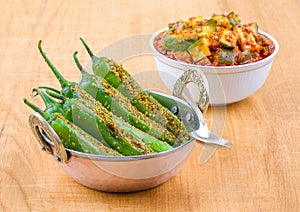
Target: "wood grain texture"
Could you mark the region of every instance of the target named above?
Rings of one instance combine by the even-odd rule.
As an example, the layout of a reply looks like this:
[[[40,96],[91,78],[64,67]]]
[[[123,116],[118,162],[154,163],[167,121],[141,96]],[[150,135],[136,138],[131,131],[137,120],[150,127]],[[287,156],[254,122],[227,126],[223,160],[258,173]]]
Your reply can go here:
[[[125,1],[60,1],[56,0],[40,1],[10,0],[12,1],[0,1],[0,129],[0,211],[161,211],[300,211],[300,78],[299,72],[300,32],[300,7],[297,0],[284,1],[280,0],[266,1],[209,1],[184,1],[180,0],[164,1],[129,0]],[[54,86],[59,85],[38,52],[37,47],[38,40],[43,39],[43,46],[51,60],[68,79],[78,81],[79,75],[72,59],[72,53],[78,49],[80,60],[84,63],[88,63],[88,56],[79,41],[79,37],[84,37],[96,52],[112,43],[131,36],[154,32],[169,22],[197,15],[208,17],[213,13],[227,13],[232,10],[236,11],[244,22],[257,21],[261,29],[274,36],[280,44],[280,50],[274,61],[269,77],[263,87],[252,96],[240,102],[228,106],[224,109],[226,114],[223,132],[223,137],[233,141],[233,148],[229,149],[218,148],[209,160],[202,165],[198,162],[204,148],[203,144],[197,144],[186,164],[177,175],[159,187],[138,193],[122,194],[103,193],[86,188],[76,183],[60,170],[52,158],[41,151],[30,130],[27,119],[31,111],[22,103],[22,99],[29,96],[32,88],[42,84]],[[129,70],[138,75],[140,70],[152,70],[156,68],[152,57],[139,57],[125,62]],[[153,79],[151,86],[156,85]]]

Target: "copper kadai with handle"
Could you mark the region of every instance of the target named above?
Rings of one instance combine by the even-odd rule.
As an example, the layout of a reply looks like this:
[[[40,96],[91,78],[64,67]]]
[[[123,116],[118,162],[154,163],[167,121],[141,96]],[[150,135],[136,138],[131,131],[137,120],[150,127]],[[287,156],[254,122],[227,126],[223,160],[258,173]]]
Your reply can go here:
[[[186,143],[169,151],[155,154],[136,156],[106,156],[92,155],[71,150],[65,148],[56,133],[42,116],[37,113],[33,113],[29,118],[29,122],[31,129],[42,149],[53,156],[62,170],[80,184],[93,189],[109,192],[133,192],[152,188],[163,183],[176,174],[180,169],[188,157],[193,148],[195,143],[195,139],[214,145],[219,145],[227,147],[231,147],[231,142],[225,140],[215,135],[209,131],[203,114],[206,110],[208,106],[208,92],[202,75],[200,71],[192,70],[188,70],[179,78],[175,84],[173,95],[169,95],[159,92],[149,91],[159,102],[175,114],[185,125],[188,130],[191,137]],[[200,97],[197,103],[189,100],[188,102],[181,99],[183,91],[186,85],[191,82],[196,83],[200,91]]]

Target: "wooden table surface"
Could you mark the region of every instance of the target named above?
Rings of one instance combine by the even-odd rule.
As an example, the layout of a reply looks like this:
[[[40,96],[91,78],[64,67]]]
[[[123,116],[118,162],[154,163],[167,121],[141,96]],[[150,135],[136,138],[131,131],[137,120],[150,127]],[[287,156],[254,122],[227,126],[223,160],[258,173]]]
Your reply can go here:
[[[190,211],[299,211],[300,203],[300,71],[299,63],[300,41],[300,6],[296,0],[250,1],[188,1],[147,1],[143,0],[115,1],[48,1],[2,0],[0,4],[0,82],[1,86],[0,101],[0,211]],[[201,143],[197,143],[186,163],[177,175],[162,185],[152,189],[136,193],[118,194],[100,192],[86,188],[76,183],[61,170],[51,156],[41,151],[28,125],[28,116],[33,112],[23,104],[23,97],[30,98],[31,89],[39,85],[48,85],[58,87],[58,83],[37,50],[37,42],[42,39],[44,48],[50,58],[67,79],[78,81],[79,74],[72,59],[72,53],[78,49],[80,59],[85,65],[90,60],[78,38],[84,37],[96,52],[115,42],[133,36],[152,33],[170,22],[198,15],[209,17],[214,13],[227,13],[234,10],[244,22],[258,22],[261,29],[275,37],[280,45],[280,50],[274,61],[271,71],[264,86],[249,98],[226,107],[225,123],[222,136],[227,139],[233,141],[233,148],[218,148],[205,163],[198,160],[203,155],[205,146]],[[141,70],[152,70],[156,68],[153,58],[140,56],[124,62],[129,71],[136,74]]]

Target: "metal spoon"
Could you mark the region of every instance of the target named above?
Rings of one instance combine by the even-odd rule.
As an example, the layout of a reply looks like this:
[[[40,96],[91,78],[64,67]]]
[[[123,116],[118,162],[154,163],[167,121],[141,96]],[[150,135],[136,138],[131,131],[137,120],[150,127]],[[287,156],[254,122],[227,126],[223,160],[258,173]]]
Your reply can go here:
[[[216,135],[210,131],[209,130],[207,126],[207,124],[203,115],[197,106],[193,101],[188,101],[188,104],[191,106],[195,113],[198,120],[194,122],[197,122],[197,126],[196,126],[194,131],[190,132],[189,131],[189,135],[200,141],[211,144],[214,144],[226,147],[232,147],[232,143]]]
[[[194,131],[190,131],[190,135],[196,139],[206,143],[215,144],[227,147],[231,147],[232,143],[226,140],[221,138],[208,130],[207,124],[203,115],[206,111],[208,107],[209,101],[209,88],[208,83],[205,76],[202,71],[194,69],[190,69],[183,72],[183,73],[176,81],[173,88],[173,95],[188,102],[192,109],[195,114],[195,122]],[[194,99],[189,92],[184,92],[184,88],[191,82],[197,85],[199,92],[199,99],[197,105],[193,99]]]
[[[179,98],[159,92],[149,91],[154,98],[156,99],[164,106],[174,113],[184,124],[188,131],[190,136],[198,140],[209,144],[213,144],[222,146],[227,147],[231,147],[232,143],[216,135],[209,130],[206,122],[202,113],[195,103],[191,101],[186,102]]]

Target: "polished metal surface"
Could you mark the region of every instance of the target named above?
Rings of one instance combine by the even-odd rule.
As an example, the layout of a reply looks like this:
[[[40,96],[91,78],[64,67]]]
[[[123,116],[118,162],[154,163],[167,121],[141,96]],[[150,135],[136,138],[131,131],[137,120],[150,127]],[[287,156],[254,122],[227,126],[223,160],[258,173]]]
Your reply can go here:
[[[219,145],[219,146],[228,147],[232,147],[232,142],[226,140],[220,137],[209,131],[208,132],[208,137],[203,137],[196,131],[192,131],[194,132],[190,132],[190,136],[191,136],[196,139],[205,143]]]
[[[152,96],[158,100],[161,104],[170,110],[182,121],[189,132],[189,135],[194,138],[205,143],[218,145],[226,147],[231,147],[232,143],[216,135],[209,130],[205,119],[203,115],[198,107],[195,102],[189,99],[185,101],[176,97],[161,93],[151,91]]]
[[[133,192],[148,189],[162,184],[177,173],[187,159],[193,148],[195,143],[193,137],[180,146],[169,151],[153,154],[137,156],[105,156],[93,155],[77,152],[63,147],[59,138],[55,132],[43,117],[37,113],[33,113],[29,119],[29,123],[37,139],[39,144],[49,150],[48,153],[52,154],[57,163],[62,170],[80,184],[93,189],[109,192]],[[176,102],[177,98],[172,98],[172,96],[162,95],[163,99],[167,102]],[[194,122],[190,120],[186,122],[188,128],[194,128]],[[189,109],[191,114],[193,110]]]
[[[190,131],[189,134],[196,139],[205,143],[218,145],[226,147],[231,147],[232,143],[216,135],[209,130],[205,119],[203,115],[206,111],[209,103],[209,96],[208,85],[205,83],[206,79],[203,73],[199,70],[189,69],[182,74],[178,79],[175,84],[173,90],[173,95],[177,97],[186,101],[192,109],[192,113],[194,117],[194,127],[193,131]],[[199,101],[194,101],[193,97],[187,93],[183,96],[183,91],[185,87],[186,87],[188,83],[194,83],[198,86],[199,92]],[[182,118],[185,121],[191,117],[187,116]],[[173,107],[168,108],[172,111]],[[176,108],[180,111],[182,108]],[[182,107],[185,104],[181,104]]]
[[[194,69],[190,69],[186,71],[177,79],[173,88],[173,95],[177,97],[182,98],[184,88],[190,83],[194,83],[198,86],[199,90],[199,99],[197,102],[197,104],[201,112],[205,113],[208,107],[209,101],[208,87],[207,83],[205,83],[206,78],[205,77],[201,71]]]
[[[42,150],[47,152],[48,154],[52,154],[54,155],[56,160],[63,163],[67,161],[68,157],[64,147],[58,136],[53,129],[48,123],[38,112],[35,113],[29,116],[29,123],[33,133],[41,147]],[[52,142],[55,148],[53,152],[53,150],[46,141],[45,142],[44,135],[40,132],[43,131],[48,137]]]
[[[195,107],[176,97],[158,92],[149,91],[153,97],[157,99],[161,104],[173,111],[176,116],[182,121],[190,133],[191,138],[183,144],[171,150],[164,152],[154,154],[138,156],[102,156],[83,153],[64,148],[58,136],[44,118],[37,113],[32,114],[29,118],[29,123],[35,136],[41,147],[54,156],[58,164],[69,176],[82,185],[94,189],[109,192],[133,192],[148,189],[162,184],[177,173],[187,159],[195,144],[194,139],[195,138],[208,143],[221,144],[223,140],[215,136],[209,132],[204,118],[201,112],[197,106]]]

